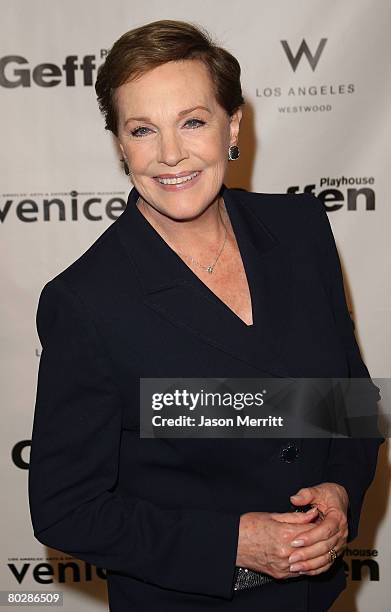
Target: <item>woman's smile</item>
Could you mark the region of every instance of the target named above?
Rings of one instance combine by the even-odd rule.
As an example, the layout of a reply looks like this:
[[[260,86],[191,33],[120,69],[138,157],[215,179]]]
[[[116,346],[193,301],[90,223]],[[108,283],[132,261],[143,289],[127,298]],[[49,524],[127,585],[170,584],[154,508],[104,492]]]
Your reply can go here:
[[[176,175],[163,175],[154,177],[154,181],[165,191],[176,191],[181,190],[188,189],[192,187],[197,183],[202,171],[195,171],[191,173],[180,173]]]

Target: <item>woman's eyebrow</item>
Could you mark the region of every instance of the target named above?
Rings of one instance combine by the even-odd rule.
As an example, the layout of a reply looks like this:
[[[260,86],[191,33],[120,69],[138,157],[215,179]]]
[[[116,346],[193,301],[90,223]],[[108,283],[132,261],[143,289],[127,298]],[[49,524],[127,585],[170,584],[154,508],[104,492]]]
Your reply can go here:
[[[200,109],[202,109],[210,113],[211,113],[210,109],[204,106],[200,105],[187,109],[183,110],[178,113],[178,116],[183,116],[192,112],[195,110]]]
[[[178,117],[181,117],[194,111],[198,109],[201,109],[211,113],[210,109],[204,106],[200,105],[184,110],[183,110],[178,113]],[[148,123],[152,123],[151,119],[147,117],[130,117],[124,122],[126,126],[128,122],[132,120],[137,121],[143,121]]]

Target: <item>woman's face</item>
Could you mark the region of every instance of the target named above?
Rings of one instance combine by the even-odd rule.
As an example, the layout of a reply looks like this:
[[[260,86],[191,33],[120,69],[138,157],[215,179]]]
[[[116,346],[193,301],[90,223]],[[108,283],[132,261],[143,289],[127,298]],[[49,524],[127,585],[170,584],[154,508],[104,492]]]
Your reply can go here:
[[[132,175],[132,181],[143,200],[157,211],[174,220],[185,220],[198,216],[216,199],[222,184],[227,165],[229,145],[237,143],[241,113],[240,109],[230,118],[224,109],[218,104],[213,91],[213,85],[206,66],[200,60],[186,60],[178,62],[169,62],[146,73],[136,80],[124,84],[116,90],[116,101],[118,116],[118,137],[122,154],[127,161]]]

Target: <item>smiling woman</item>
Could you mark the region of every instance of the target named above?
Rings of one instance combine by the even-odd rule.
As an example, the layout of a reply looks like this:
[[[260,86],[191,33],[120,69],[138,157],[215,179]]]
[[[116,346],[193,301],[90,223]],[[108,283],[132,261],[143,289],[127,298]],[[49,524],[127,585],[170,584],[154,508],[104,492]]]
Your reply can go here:
[[[199,249],[199,232],[194,224],[193,243],[189,243],[189,227],[184,226],[184,233],[178,234],[177,221],[194,219],[202,215],[209,209],[208,216],[216,221],[216,205],[228,162],[227,151],[229,146],[237,143],[241,113],[240,108],[230,117],[218,103],[215,97],[213,84],[208,69],[201,60],[192,59],[165,63],[119,86],[114,97],[118,119],[118,137],[121,150],[130,170],[132,181],[140,196],[140,205],[145,212],[144,203],[148,203],[149,220],[154,220],[161,228],[167,237],[182,250],[180,243],[186,241],[188,250],[193,253]],[[218,233],[218,228],[215,224],[214,233]],[[206,227],[204,218],[201,224]]]
[[[133,185],[125,210],[87,252],[43,288],[38,308],[37,324],[42,346],[29,472],[29,495],[34,532],[39,541],[106,569],[111,612],[138,611],[240,612],[292,610],[306,612],[327,610],[346,584],[341,556],[348,539],[356,537],[363,496],[373,476],[380,440],[290,439],[214,439],[212,422],[205,439],[145,438],[140,435],[140,379],[299,377],[369,377],[358,348],[346,305],[339,261],[324,207],[310,194],[258,194],[227,188],[223,183],[228,163],[239,158],[238,142],[243,103],[238,60],[215,43],[201,27],[178,21],[157,21],[125,33],[112,48],[98,74],[95,91],[108,128],[115,135]],[[367,379],[370,401],[377,402],[377,388]]]
[[[237,146],[239,127],[242,113],[239,107],[229,115],[227,109],[232,107],[232,96],[221,106],[216,97],[216,88],[207,65],[200,57],[168,61],[141,73],[131,74],[115,91],[111,99],[115,109],[117,136],[126,166],[139,196],[137,204],[139,210],[159,234],[216,296],[224,302],[250,326],[253,322],[250,292],[238,247],[220,193],[229,158],[226,151]],[[214,273],[217,257],[222,274],[209,277]],[[204,281],[205,271],[210,276]],[[99,93],[100,82],[98,78],[97,89]]]

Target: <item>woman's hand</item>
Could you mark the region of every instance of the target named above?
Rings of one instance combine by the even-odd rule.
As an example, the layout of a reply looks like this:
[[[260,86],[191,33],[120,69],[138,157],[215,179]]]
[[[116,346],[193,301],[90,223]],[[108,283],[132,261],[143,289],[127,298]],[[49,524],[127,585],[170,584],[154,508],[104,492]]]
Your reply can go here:
[[[299,573],[290,571],[290,563],[289,558],[295,550],[291,545],[291,541],[313,530],[314,526],[311,522],[320,516],[316,507],[305,513],[295,512],[280,513],[252,512],[243,514],[240,518],[239,537],[238,543],[236,565],[268,574],[279,579],[297,577]]]
[[[329,551],[333,548],[338,555],[344,550],[348,536],[347,511],[349,502],[347,493],[345,488],[335,483],[323,483],[315,486],[300,489],[297,494],[291,497],[291,502],[295,505],[301,506],[310,503],[315,504],[321,513],[310,530],[306,529],[296,535],[290,543],[297,550],[289,556],[290,570],[312,576],[325,572],[330,568],[333,562],[330,558]]]

